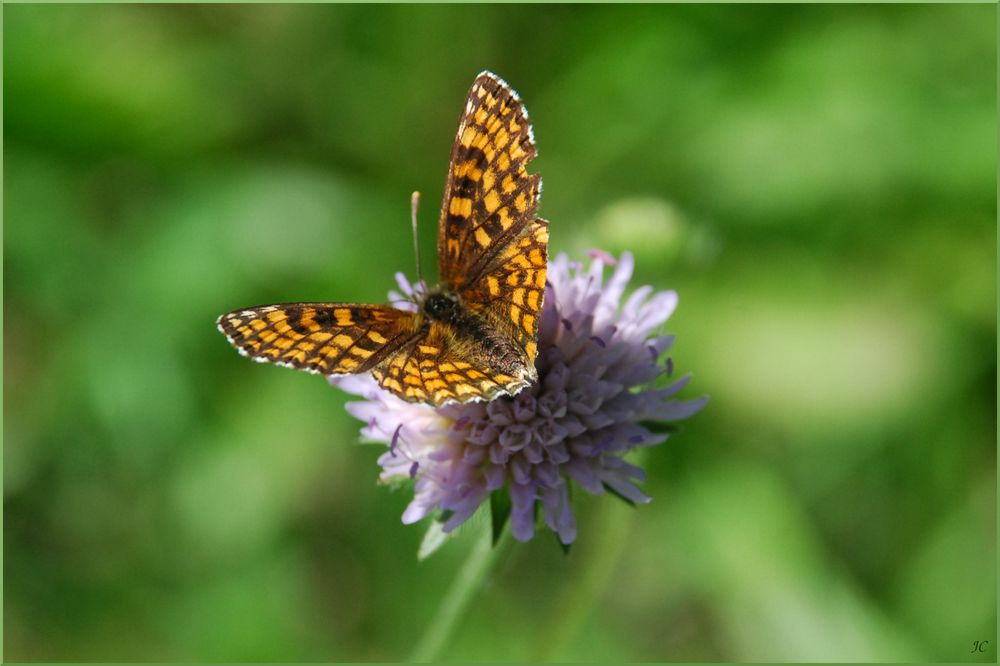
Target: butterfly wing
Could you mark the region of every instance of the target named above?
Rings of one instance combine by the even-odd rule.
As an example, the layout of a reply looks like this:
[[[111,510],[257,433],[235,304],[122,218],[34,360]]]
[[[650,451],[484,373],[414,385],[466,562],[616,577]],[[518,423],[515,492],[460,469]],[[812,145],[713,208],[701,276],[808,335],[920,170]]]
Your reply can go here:
[[[257,361],[273,363],[324,375],[354,374],[366,371],[377,365],[398,349],[414,339],[417,334],[414,313],[385,306],[330,303],[293,303],[252,307],[224,314],[217,320],[218,328],[241,353]]]
[[[482,72],[475,80],[467,96],[453,148],[439,223],[438,254],[441,279],[445,286],[457,292],[470,285],[476,284],[507,247],[519,239],[534,221],[541,184],[540,176],[527,174],[526,165],[537,153],[527,113],[517,94],[505,82],[489,72]]]
[[[525,353],[525,366],[533,372],[537,348],[537,335],[545,291],[547,265],[548,221],[536,218],[529,226],[526,233],[505,248],[477,283],[468,286],[459,292],[466,307],[516,344]]]
[[[423,402],[438,406],[451,402],[487,401],[503,393],[515,393],[530,383],[523,377],[516,377],[495,369],[493,361],[481,347],[464,342],[461,333],[443,322],[433,321],[428,324],[420,338],[390,354],[379,366],[373,369],[373,376],[382,387],[411,402]]]

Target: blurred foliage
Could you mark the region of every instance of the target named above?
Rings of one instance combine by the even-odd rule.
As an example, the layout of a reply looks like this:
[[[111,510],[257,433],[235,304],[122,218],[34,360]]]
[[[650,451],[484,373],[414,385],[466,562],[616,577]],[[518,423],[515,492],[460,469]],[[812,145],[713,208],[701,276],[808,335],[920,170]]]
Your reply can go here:
[[[453,660],[994,660],[996,613],[996,73],[996,6],[562,6],[8,5],[4,12],[4,635],[6,660],[397,660],[411,650],[473,540],[466,533],[425,563],[414,558],[424,528],[399,524],[410,493],[376,487],[378,447],[356,446],[358,426],[343,410],[346,397],[316,377],[246,363],[214,331],[215,316],[234,307],[272,301],[337,299],[382,302],[396,270],[412,273],[408,193],[425,192],[420,238],[427,265],[434,244],[436,207],[462,97],[478,70],[490,67],[518,88],[532,113],[546,186],[540,212],[552,221],[552,249],[581,258],[589,247],[636,253],[639,281],[679,290],[674,361],[713,402],[647,458],[652,505],[636,509],[576,492],[581,537],[567,558],[548,537],[508,549],[444,655]],[[971,654],[972,641],[986,639],[989,653]]]

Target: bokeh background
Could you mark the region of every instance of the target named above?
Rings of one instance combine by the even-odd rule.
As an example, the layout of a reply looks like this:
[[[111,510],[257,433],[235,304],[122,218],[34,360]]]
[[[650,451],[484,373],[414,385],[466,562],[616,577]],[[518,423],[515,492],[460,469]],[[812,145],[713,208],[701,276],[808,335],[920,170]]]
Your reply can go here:
[[[582,259],[587,248],[635,252],[638,283],[679,290],[680,307],[669,323],[677,371],[695,373],[686,397],[710,394],[710,406],[645,458],[653,504],[637,509],[576,492],[581,536],[567,557],[545,533],[528,545],[509,544],[441,656],[453,660],[996,660],[996,6],[113,6],[8,5],[4,11],[4,660],[395,660],[407,658],[476,538],[468,531],[422,564],[414,557],[424,529],[398,520],[411,493],[376,487],[378,446],[361,446],[343,394],[313,376],[247,363],[214,330],[218,313],[258,302],[337,299],[382,302],[397,269],[414,275],[408,209],[411,190],[425,193],[420,236],[425,265],[433,265],[436,211],[462,98],[477,71],[490,67],[519,90],[532,115],[546,185],[540,212],[552,221],[552,248]]]

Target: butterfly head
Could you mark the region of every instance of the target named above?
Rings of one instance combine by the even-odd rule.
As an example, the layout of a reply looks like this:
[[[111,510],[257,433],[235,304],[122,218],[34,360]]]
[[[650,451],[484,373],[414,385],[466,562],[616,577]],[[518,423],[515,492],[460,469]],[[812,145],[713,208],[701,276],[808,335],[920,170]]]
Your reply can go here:
[[[429,293],[425,296],[420,304],[422,312],[432,319],[449,323],[453,323],[458,317],[460,313],[460,306],[456,297],[442,291],[436,290]]]

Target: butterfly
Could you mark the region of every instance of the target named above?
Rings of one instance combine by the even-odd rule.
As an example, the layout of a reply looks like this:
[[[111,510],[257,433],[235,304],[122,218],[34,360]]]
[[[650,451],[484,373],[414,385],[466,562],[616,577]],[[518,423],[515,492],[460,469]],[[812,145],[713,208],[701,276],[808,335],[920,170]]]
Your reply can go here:
[[[218,317],[218,328],[241,353],[256,360],[329,376],[370,372],[380,386],[407,401],[439,405],[492,399],[503,394],[513,395],[536,381],[537,334],[546,284],[548,221],[535,217],[541,188],[540,174],[529,175],[525,168],[537,153],[526,109],[515,91],[506,82],[487,70],[477,76],[467,95],[454,142],[439,220],[437,248],[440,282],[436,287],[415,294],[412,309],[349,303],[290,303],[243,308]]]

